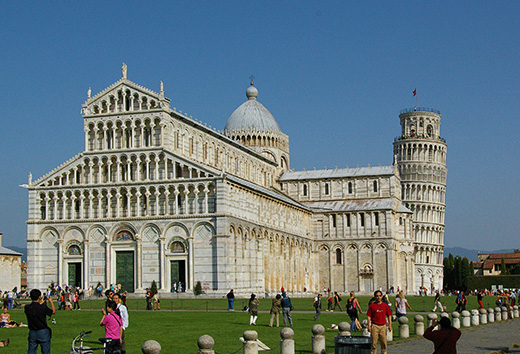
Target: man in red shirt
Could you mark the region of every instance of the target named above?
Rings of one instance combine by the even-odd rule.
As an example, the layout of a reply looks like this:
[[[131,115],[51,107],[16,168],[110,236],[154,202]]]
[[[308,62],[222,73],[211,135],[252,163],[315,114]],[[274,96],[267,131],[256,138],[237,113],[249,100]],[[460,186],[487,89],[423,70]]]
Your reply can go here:
[[[434,331],[434,327],[438,324],[436,320],[432,320],[432,325],[426,329],[423,335],[425,338],[433,342],[434,344],[435,353],[442,354],[456,354],[456,343],[461,336],[461,332],[457,329],[451,326],[451,320],[447,317],[442,317],[439,322],[441,328]]]
[[[378,290],[374,292],[375,301],[371,303],[367,311],[368,321],[368,329],[371,334],[372,339],[371,354],[376,354],[377,350],[377,345],[378,339],[380,340],[381,352],[383,354],[387,354],[387,329],[392,332],[392,318],[391,320],[392,313],[389,307],[386,303],[382,302],[383,296],[381,291]],[[389,326],[387,328],[387,318]]]

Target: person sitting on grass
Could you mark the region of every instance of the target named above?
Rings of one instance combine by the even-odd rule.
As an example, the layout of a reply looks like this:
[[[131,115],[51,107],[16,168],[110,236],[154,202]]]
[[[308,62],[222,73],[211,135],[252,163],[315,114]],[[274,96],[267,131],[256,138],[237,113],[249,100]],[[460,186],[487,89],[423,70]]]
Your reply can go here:
[[[0,341],[0,347],[7,347],[9,345],[10,341],[9,339],[5,339],[7,340]]]

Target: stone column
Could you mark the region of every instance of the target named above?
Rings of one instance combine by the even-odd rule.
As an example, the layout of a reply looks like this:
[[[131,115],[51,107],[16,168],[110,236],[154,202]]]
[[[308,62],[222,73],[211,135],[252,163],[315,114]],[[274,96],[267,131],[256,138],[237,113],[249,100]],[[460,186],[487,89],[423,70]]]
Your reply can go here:
[[[89,241],[90,240],[86,239],[83,242],[83,281],[82,288],[84,289],[88,289],[89,285],[90,278],[89,277],[89,271],[90,267],[89,262]]]
[[[215,343],[213,338],[208,335],[204,335],[198,338],[197,344],[199,348],[198,352],[196,353],[201,354],[214,354],[214,352],[213,347]]]
[[[497,321],[501,321],[502,319],[501,313],[501,309],[498,307],[497,306],[494,310],[495,314],[495,320]]]
[[[280,332],[281,340],[280,349],[280,353],[283,354],[295,354],[295,350],[294,333],[293,329],[288,327],[284,327]]]
[[[479,325],[479,311],[475,309],[471,310],[471,324],[472,326],[476,326]]]
[[[315,354],[321,354],[325,352],[326,346],[324,332],[325,332],[325,328],[321,325],[317,324],[312,327],[312,334],[313,332],[312,341],[312,353]]]
[[[137,289],[142,290],[142,240],[139,234],[135,234],[136,242],[136,250],[137,254],[136,261],[136,272],[137,282],[136,280],[137,285]]]
[[[149,340],[145,342],[144,342],[141,348],[143,354],[160,354],[162,348],[161,347],[160,343],[154,340]]]
[[[494,308],[493,310],[493,308],[489,308],[487,311],[488,315],[488,322],[491,323],[495,322]]]
[[[470,312],[466,310],[465,310],[461,312],[462,318],[462,326],[465,327],[470,327],[471,325]]]
[[[428,326],[429,328],[432,324],[433,320],[437,320],[438,318],[437,314],[433,313],[428,313],[427,317],[428,319],[427,327]]]
[[[61,286],[63,284],[64,280],[63,259],[63,252],[64,254],[63,247],[63,239],[59,239],[56,241],[58,245],[58,276],[57,280],[59,285]]]
[[[502,314],[502,320],[506,320],[508,319],[508,315],[507,308],[506,306],[502,306],[501,308]]]
[[[487,324],[487,311],[485,309],[481,309],[477,311],[479,311],[480,323],[483,324]]]
[[[340,322],[338,326],[339,334],[337,335],[342,336],[351,336],[350,328],[350,324],[347,322]]]
[[[165,251],[164,253],[165,247],[165,239],[164,235],[159,236],[160,246],[160,289],[164,291],[166,291],[165,282],[165,272],[166,274],[165,265]]]
[[[106,275],[105,273],[106,284],[105,288],[109,287],[111,283],[111,266],[110,262],[111,256],[110,258],[111,239],[110,241],[107,234],[105,242],[105,267]]]
[[[459,313],[455,311],[455,312],[452,313],[452,326],[455,328],[459,329],[461,325],[460,322],[460,313]]]
[[[246,354],[258,354],[258,345],[257,341],[258,337],[258,333],[255,331],[245,331],[243,335],[243,337],[245,341],[243,345],[243,353]]]
[[[418,336],[422,336],[424,333],[424,320],[423,316],[419,315],[416,315],[414,318],[414,326],[415,334]]]
[[[194,285],[194,260],[193,241],[193,237],[189,237],[187,238],[188,244],[188,258],[189,266],[188,270],[189,276],[189,286],[187,285],[185,286],[186,290],[191,289],[193,289]]]
[[[409,338],[409,331],[408,318],[405,316],[403,316],[398,319],[399,325],[399,337],[402,338]]]

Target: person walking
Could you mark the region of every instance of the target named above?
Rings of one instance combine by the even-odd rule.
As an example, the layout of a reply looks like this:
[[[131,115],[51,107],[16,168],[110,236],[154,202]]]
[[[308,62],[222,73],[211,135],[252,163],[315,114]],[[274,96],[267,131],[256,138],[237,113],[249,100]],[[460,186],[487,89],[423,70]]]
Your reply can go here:
[[[483,290],[479,290],[477,293],[477,301],[479,305],[478,310],[483,309],[484,305],[483,307]]]
[[[283,318],[284,320],[284,326],[287,327],[287,321],[289,321],[290,327],[293,327],[293,321],[291,316],[291,312],[293,308],[292,304],[290,299],[285,292],[282,292],[282,298],[281,302]]]
[[[458,295],[456,300],[457,306],[455,311],[457,312],[461,312],[465,310],[466,309],[467,299],[464,293],[464,291],[460,291],[460,292]]]
[[[80,309],[79,300],[79,292],[76,290],[73,296],[73,310],[82,310]]]
[[[30,297],[32,301],[29,305],[26,305],[24,310],[27,320],[29,329],[28,344],[28,354],[36,354],[38,345],[40,345],[42,354],[50,354],[51,346],[51,329],[47,326],[46,316],[52,316],[56,311],[53,301],[51,296],[43,298],[40,290],[36,289],[30,290]],[[51,309],[47,306],[46,302],[50,303]]]
[[[333,297],[331,292],[329,290],[327,298],[327,310],[325,311],[333,311]]]
[[[273,325],[274,319],[276,316],[276,327],[279,327],[279,315],[282,310],[281,305],[281,295],[277,294],[275,298],[273,298],[270,313],[271,315],[270,322],[269,326],[272,327]]]
[[[439,290],[436,290],[435,294],[434,303],[434,307],[432,311],[432,312],[436,312],[437,308],[439,308],[441,312],[444,310],[444,309],[441,302],[440,301],[440,294]]]
[[[360,306],[359,302],[355,296],[355,294],[352,290],[350,293],[350,298],[347,300],[346,305],[346,310],[348,315],[349,315],[351,322],[350,329],[351,327],[351,332],[356,332],[356,331],[361,329],[362,327],[359,321],[358,314],[358,312],[362,312],[361,306]]]
[[[122,320],[120,316],[116,312],[117,308],[117,304],[113,301],[109,300],[111,301],[107,301],[107,311],[104,309],[102,309],[103,316],[100,322],[100,326],[105,326],[105,338],[111,339],[111,341],[106,343],[105,354],[111,354],[121,349]]]
[[[341,304],[341,300],[342,300],[340,296],[337,292],[334,292],[334,306],[333,310],[336,310],[336,306],[338,306],[340,311],[342,311]]]
[[[371,303],[367,311],[368,323],[368,329],[371,334],[372,341],[371,350],[371,354],[376,354],[377,350],[377,344],[379,339],[382,354],[387,354],[387,330],[391,332],[392,330],[392,313],[388,305],[382,301],[383,295],[381,291],[378,290],[374,292],[375,301]]]
[[[121,349],[126,351],[125,346],[125,331],[128,327],[129,325],[129,321],[128,310],[126,306],[122,304],[121,299],[121,297],[119,293],[115,293],[113,296],[113,300],[116,304],[117,305],[117,309],[122,320],[121,342]]]
[[[314,322],[318,320],[321,313],[321,307],[322,305],[321,300],[322,294],[318,294],[314,299],[314,301],[313,305],[315,309],[316,313],[314,317],[313,318]]]
[[[396,317],[399,318],[405,316],[406,316],[406,308],[412,310],[412,309],[405,297],[404,292],[401,290],[398,294],[398,296],[397,296],[394,304],[396,309]]]
[[[255,296],[257,295],[253,293],[250,298],[248,306],[249,307],[250,319],[250,325],[256,325],[256,320],[258,316],[258,307],[260,302],[259,299]]]
[[[232,288],[229,293],[226,295],[228,302],[228,311],[234,311],[234,300],[235,298],[234,291]]]
[[[440,321],[434,320],[432,321],[432,325],[425,330],[423,336],[434,343],[434,354],[457,354],[456,345],[458,340],[461,336],[461,332],[457,329],[451,326],[451,320],[447,317],[441,317]],[[438,322],[440,325],[440,329],[434,331],[434,329]]]

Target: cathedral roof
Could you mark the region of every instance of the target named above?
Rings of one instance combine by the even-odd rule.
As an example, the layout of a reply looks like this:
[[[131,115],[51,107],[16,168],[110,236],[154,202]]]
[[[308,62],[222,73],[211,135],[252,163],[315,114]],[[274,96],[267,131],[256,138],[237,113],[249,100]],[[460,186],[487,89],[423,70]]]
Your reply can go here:
[[[258,95],[258,90],[253,86],[253,82],[251,82],[251,86],[246,90],[246,95],[248,100],[238,107],[229,118],[223,132],[242,131],[273,132],[281,133],[279,126],[272,114],[259,102],[256,99]]]
[[[349,200],[325,201],[309,202],[305,202],[305,205],[312,209],[317,209],[327,211],[346,211],[344,212],[358,211],[393,210],[403,213],[412,213],[412,211],[407,208],[401,203],[394,198],[386,198],[382,199],[371,199]]]
[[[326,179],[348,177],[377,176],[394,174],[397,168],[396,164],[395,165],[386,166],[364,167],[336,169],[326,170],[292,171],[285,172],[280,178],[280,181],[302,180],[317,179]]]

